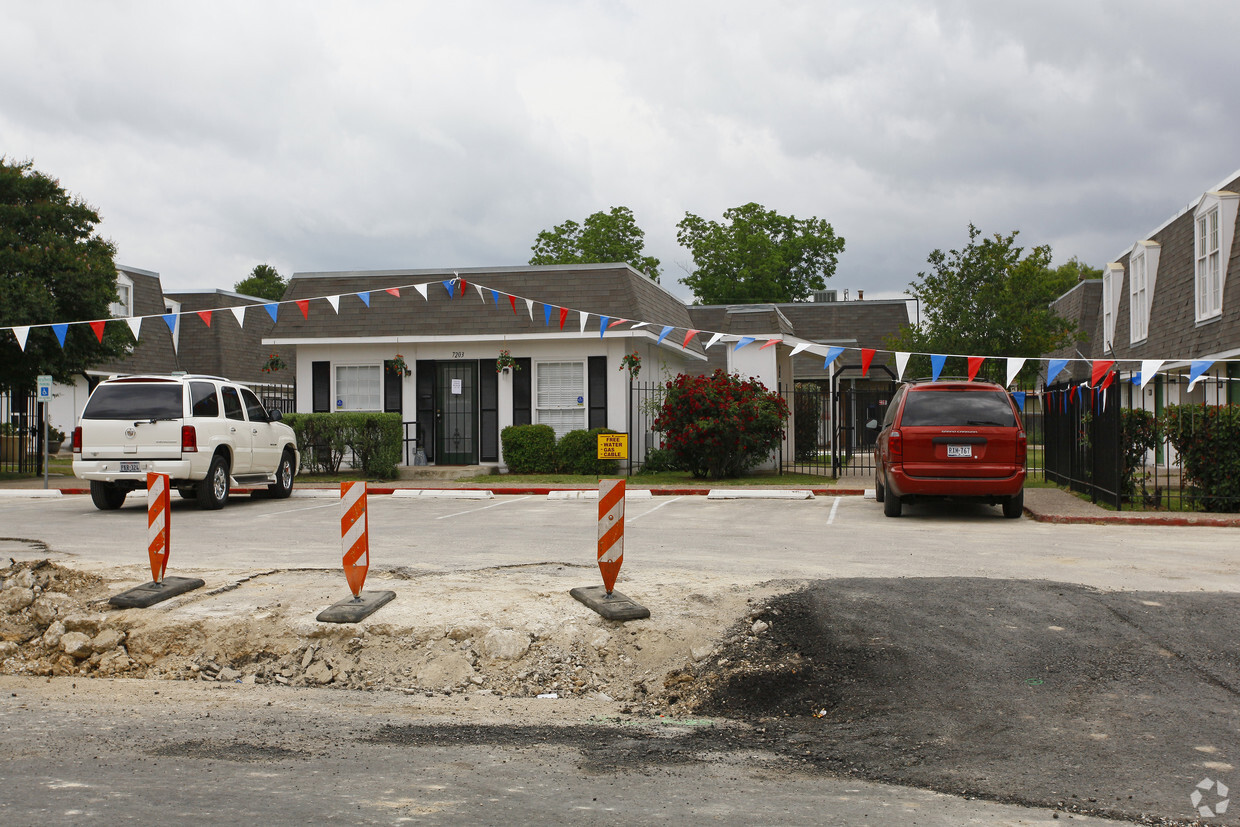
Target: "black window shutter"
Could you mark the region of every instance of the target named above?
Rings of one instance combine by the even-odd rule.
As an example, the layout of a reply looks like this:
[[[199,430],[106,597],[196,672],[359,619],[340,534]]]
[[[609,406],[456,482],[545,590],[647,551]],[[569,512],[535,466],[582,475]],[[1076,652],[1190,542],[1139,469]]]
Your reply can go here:
[[[499,452],[498,419],[498,374],[494,369],[494,360],[479,360],[479,406],[480,452],[479,457],[480,461],[498,461]]]
[[[383,384],[383,412],[390,412],[403,413],[403,372],[395,369],[393,360],[385,360],[383,364],[384,377]]]
[[[435,411],[434,407],[435,360],[417,360],[415,364],[416,412],[418,447],[422,448],[428,461],[433,463],[435,456]]]
[[[330,361],[313,361],[312,366],[312,411],[316,413],[321,412],[331,412]]]
[[[527,425],[532,423],[532,360],[528,358],[517,358],[515,363],[519,369],[513,371],[513,425]]]
[[[607,384],[606,377],[607,361],[605,356],[593,356],[588,358],[588,400],[589,406],[587,428],[607,428]]]

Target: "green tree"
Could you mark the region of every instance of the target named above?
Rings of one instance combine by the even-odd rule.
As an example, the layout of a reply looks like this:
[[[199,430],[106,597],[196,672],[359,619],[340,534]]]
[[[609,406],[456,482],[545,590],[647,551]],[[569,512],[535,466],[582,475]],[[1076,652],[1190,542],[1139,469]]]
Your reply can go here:
[[[892,350],[919,353],[952,354],[992,357],[1038,357],[1071,343],[1078,333],[1075,323],[1058,316],[1048,305],[1077,283],[1080,272],[1091,269],[1077,262],[1050,269],[1051,247],[1038,245],[1027,252],[1015,244],[1018,231],[984,238],[975,226],[969,225],[969,244],[959,250],[935,250],[927,257],[932,269],[918,274],[907,293],[921,300],[921,324],[904,328],[887,342]],[[1001,383],[1006,380],[1006,365],[992,360],[983,364],[982,374]],[[907,376],[930,375],[929,358],[920,356],[912,358],[905,372]],[[947,360],[942,375],[967,375],[966,360],[962,358]],[[1022,373],[1021,380],[1030,381],[1037,366],[1029,365]]]
[[[58,180],[36,170],[30,161],[19,163],[0,157],[0,327],[39,325],[108,319],[111,313],[108,305],[118,301],[114,245],[93,232],[100,219],[95,209],[63,189]],[[90,365],[122,356],[131,337],[124,325],[108,325],[101,343],[88,325],[69,325],[62,348],[52,328],[31,329],[23,352],[14,334],[0,332],[0,387],[19,393],[33,392],[38,374],[50,374],[59,382],[70,382]]]
[[[755,303],[805,301],[815,291],[825,288],[825,279],[834,275],[838,256],[844,249],[845,239],[836,236],[830,223],[818,218],[798,219],[794,216],[783,216],[756,203],[750,203],[724,211],[724,223],[709,221],[688,212],[678,226],[677,241],[691,251],[696,269],[683,280],[703,304]]]
[[[255,266],[248,277],[234,285],[234,289],[238,292],[247,295],[277,301],[281,299],[287,286],[287,282],[278,272],[275,268],[267,264],[260,264]]]
[[[549,230],[540,231],[532,248],[534,254],[528,264],[541,265],[625,262],[657,282],[660,275],[660,260],[643,254],[645,234],[636,223],[633,213],[628,207],[612,207],[609,212],[597,212],[587,217],[582,224],[569,220]]]

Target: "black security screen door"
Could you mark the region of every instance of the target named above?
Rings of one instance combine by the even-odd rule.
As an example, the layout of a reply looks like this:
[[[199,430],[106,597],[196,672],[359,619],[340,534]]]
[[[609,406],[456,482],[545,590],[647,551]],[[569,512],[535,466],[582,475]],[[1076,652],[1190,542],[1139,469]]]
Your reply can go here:
[[[436,463],[446,465],[469,465],[477,463],[477,416],[477,362],[439,361],[437,365],[436,397],[437,408]]]

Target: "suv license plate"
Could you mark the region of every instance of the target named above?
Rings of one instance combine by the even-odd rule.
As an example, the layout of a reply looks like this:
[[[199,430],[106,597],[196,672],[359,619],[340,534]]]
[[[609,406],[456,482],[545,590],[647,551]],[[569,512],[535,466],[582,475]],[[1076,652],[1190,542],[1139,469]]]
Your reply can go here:
[[[136,462],[120,462],[120,473],[132,473],[141,472],[140,463]]]
[[[971,458],[972,454],[970,445],[947,445],[947,456],[950,458],[954,457]]]

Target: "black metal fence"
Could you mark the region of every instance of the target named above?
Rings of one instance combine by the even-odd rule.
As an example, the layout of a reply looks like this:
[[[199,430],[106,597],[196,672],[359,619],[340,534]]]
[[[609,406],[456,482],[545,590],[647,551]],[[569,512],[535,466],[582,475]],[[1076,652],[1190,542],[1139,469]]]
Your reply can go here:
[[[16,394],[0,390],[0,473],[13,474],[41,474],[43,470],[44,443],[41,425],[42,419],[41,406],[33,394]]]
[[[268,383],[251,383],[247,385],[254,391],[265,408],[278,410],[283,414],[296,412],[296,384]]]
[[[1062,485],[1118,509],[1122,503],[1123,451],[1121,445],[1122,428],[1120,395],[1117,387],[1100,390],[1067,385],[1049,387],[1043,396],[1044,478]]]

